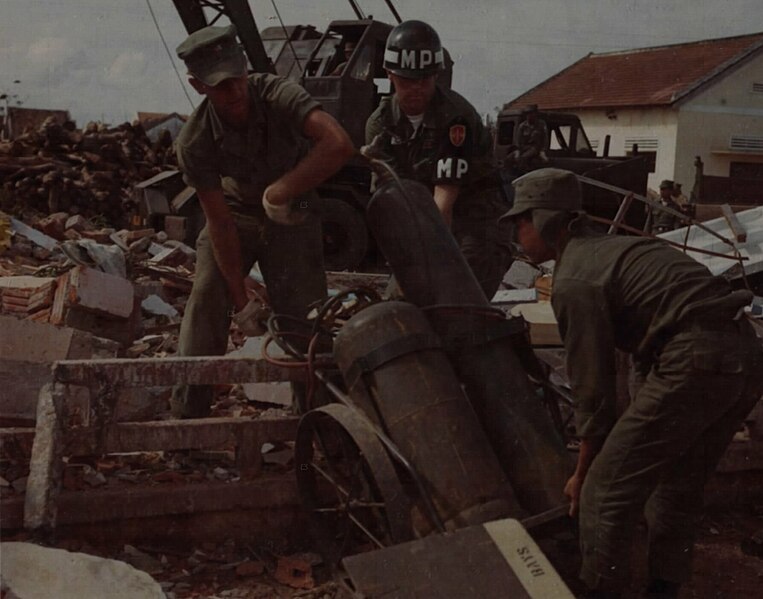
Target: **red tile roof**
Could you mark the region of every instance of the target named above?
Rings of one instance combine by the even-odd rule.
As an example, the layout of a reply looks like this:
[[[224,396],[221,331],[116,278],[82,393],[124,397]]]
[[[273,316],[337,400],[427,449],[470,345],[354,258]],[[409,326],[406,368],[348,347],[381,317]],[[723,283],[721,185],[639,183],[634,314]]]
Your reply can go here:
[[[763,32],[755,34],[665,46],[598,54],[590,54],[507,104],[505,108],[515,108],[536,103],[540,109],[565,109],[668,105],[672,104],[763,47]]]

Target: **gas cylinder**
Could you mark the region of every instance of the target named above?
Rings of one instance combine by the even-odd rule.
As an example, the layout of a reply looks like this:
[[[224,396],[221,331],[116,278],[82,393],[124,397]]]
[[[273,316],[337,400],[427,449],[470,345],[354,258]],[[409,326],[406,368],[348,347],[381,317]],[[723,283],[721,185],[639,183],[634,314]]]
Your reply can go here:
[[[352,317],[342,328],[335,340],[334,354],[347,384],[348,394],[362,411],[387,434],[423,479],[436,510],[448,530],[509,516],[518,517],[523,513],[513,495],[511,487],[453,370],[426,318],[416,306],[403,302],[383,302],[368,307]],[[418,533],[423,534],[431,530],[432,525],[416,517]]]
[[[388,179],[380,184],[367,207],[367,221],[381,251],[388,261],[406,300],[425,310],[431,324],[443,341],[454,369],[522,506],[533,514],[558,506],[564,500],[563,489],[573,465],[564,443],[534,391],[514,349],[518,336],[496,336],[493,331],[497,324],[490,305],[435,205],[432,195],[424,185],[413,181]],[[456,336],[466,341],[450,344],[449,339]]]

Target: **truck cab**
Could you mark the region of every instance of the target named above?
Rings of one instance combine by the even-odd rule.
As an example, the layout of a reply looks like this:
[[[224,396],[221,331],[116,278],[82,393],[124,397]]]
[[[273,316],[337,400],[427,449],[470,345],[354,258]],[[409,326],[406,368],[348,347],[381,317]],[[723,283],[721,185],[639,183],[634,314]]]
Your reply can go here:
[[[648,174],[654,171],[654,158],[650,155],[638,153],[637,148],[627,156],[609,156],[605,146],[605,156],[597,156],[589,141],[579,117],[575,114],[546,111],[540,111],[537,117],[546,123],[548,131],[548,147],[544,150],[548,160],[545,166],[564,169],[641,194],[646,194]],[[497,117],[494,138],[494,163],[502,172],[504,180],[510,180],[522,174],[512,163],[510,155],[516,148],[516,129],[524,118],[520,109],[504,108]],[[589,213],[611,219],[616,215],[622,197],[601,189],[583,185],[583,206]],[[646,214],[639,203],[634,203],[626,215],[625,223],[635,227],[642,227]],[[507,191],[511,196],[512,190],[508,186]]]

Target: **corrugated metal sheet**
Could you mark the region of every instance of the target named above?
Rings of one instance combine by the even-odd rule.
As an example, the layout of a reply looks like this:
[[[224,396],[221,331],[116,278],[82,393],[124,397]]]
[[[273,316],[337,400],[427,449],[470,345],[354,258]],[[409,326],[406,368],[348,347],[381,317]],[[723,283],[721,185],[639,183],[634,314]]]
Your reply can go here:
[[[747,232],[747,238],[745,242],[736,242],[735,247],[743,257],[748,258],[743,262],[746,275],[752,275],[763,271],[763,207],[756,207],[751,209],[736,213],[736,217]],[[734,249],[716,237],[694,226],[689,229],[687,246],[730,255],[734,255]],[[738,261],[704,254],[688,250],[687,254],[706,266],[715,275],[725,274],[733,279],[741,275]],[[733,235],[725,218],[722,217],[703,222],[702,224],[728,238],[733,240]],[[683,245],[686,236],[686,228],[680,228],[658,236]]]

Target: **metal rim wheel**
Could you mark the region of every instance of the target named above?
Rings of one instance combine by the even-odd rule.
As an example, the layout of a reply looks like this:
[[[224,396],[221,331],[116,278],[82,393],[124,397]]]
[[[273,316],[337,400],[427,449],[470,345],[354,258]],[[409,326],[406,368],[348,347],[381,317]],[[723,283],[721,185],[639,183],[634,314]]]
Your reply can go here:
[[[298,486],[303,503],[310,513],[313,532],[325,557],[337,564],[341,558],[371,548],[376,549],[412,539],[411,503],[404,491],[395,469],[384,447],[363,417],[353,410],[340,404],[330,404],[313,410],[303,416],[299,424],[295,448],[295,462]]]

